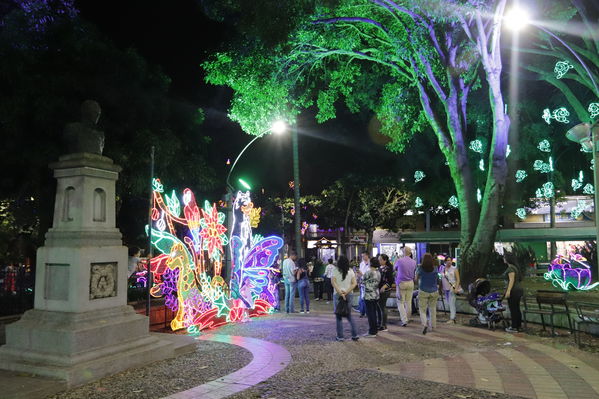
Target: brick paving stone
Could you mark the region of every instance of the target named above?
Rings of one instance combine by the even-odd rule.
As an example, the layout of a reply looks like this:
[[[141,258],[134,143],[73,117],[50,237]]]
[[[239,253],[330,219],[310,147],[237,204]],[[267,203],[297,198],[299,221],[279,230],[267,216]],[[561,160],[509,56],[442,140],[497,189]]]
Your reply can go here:
[[[535,398],[536,396],[534,388],[526,376],[524,371],[517,364],[507,357],[496,351],[491,351],[487,352],[481,352],[481,355],[487,358],[495,367],[503,383],[503,392],[513,395]]]

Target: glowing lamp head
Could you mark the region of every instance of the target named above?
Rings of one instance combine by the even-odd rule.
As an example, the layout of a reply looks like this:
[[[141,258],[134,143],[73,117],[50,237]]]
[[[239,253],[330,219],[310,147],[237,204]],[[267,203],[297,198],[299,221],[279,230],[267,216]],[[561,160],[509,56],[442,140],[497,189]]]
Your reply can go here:
[[[504,25],[509,29],[513,31],[518,32],[525,28],[531,23],[530,17],[528,13],[525,9],[518,7],[514,7],[504,15]]]
[[[592,138],[592,130],[597,129],[596,134],[599,133],[599,129],[595,128],[591,129],[591,125],[587,123],[581,123],[567,131],[566,136],[571,141],[581,144],[581,145],[585,151],[592,151],[593,147]]]
[[[284,133],[287,129],[287,124],[282,120],[278,120],[273,123],[271,127],[271,131],[276,134],[280,134]]]
[[[239,180],[238,180],[242,187],[243,187],[248,190],[251,190],[251,187],[247,182],[240,178]]]

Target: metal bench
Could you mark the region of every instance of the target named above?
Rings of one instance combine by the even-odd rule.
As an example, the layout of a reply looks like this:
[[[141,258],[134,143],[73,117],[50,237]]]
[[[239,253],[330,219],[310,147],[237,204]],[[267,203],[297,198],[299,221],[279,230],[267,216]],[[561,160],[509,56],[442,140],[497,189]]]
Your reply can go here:
[[[562,314],[567,316],[571,334],[573,331],[574,333],[569,308],[567,302],[567,292],[539,290],[534,297],[539,309],[529,308],[529,301],[526,299],[531,297],[524,296],[524,308],[523,313],[525,331],[527,328],[527,314],[536,314],[540,315],[543,327],[543,330],[546,330],[545,321],[545,316],[549,316],[550,320],[552,337],[555,335],[554,315]],[[556,308],[557,305],[560,308]]]
[[[574,305],[577,314],[577,318],[575,321],[575,341],[579,347],[581,346],[580,333],[579,326],[584,324],[589,325],[599,325],[599,304],[594,303],[580,302],[575,302]]]

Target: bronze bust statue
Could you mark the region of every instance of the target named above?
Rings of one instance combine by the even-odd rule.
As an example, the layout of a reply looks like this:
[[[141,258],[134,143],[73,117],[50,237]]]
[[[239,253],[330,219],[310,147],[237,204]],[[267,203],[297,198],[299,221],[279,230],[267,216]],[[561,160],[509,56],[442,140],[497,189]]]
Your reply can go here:
[[[64,138],[68,153],[82,153],[82,152],[102,155],[105,139],[104,132],[97,130],[97,123],[101,114],[101,109],[98,103],[92,100],[87,100],[82,103],[81,110],[81,121],[67,124],[64,133]]]

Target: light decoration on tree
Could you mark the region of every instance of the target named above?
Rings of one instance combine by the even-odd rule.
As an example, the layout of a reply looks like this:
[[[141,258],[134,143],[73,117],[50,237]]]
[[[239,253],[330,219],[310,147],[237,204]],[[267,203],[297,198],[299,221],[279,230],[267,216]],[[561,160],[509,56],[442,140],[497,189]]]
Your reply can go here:
[[[536,190],[536,197],[541,198],[541,197],[550,198],[554,196],[554,186],[552,182],[545,182],[542,187]]]
[[[422,207],[423,205],[423,201],[420,197],[416,197],[415,202],[415,207],[418,208]]]
[[[469,147],[471,150],[477,153],[483,153],[483,145],[481,140],[476,139],[476,140],[471,141]]]
[[[485,170],[484,161],[482,158],[479,162],[479,168],[482,172],[483,171]]]
[[[551,148],[550,144],[548,140],[544,139],[538,143],[537,147],[540,151],[549,153],[550,151],[551,153]]]
[[[547,124],[551,124],[551,118],[561,123],[568,123],[570,122],[568,118],[570,115],[569,111],[565,107],[561,107],[551,112],[550,109],[547,108],[543,110],[542,118],[544,119]]]
[[[555,65],[554,69],[554,73],[555,73],[557,79],[559,79],[563,78],[570,69],[574,68],[574,67],[570,62],[566,61],[558,61]]]
[[[542,173],[549,173],[553,171],[553,164],[551,156],[548,163],[541,160],[535,160],[533,164],[533,169]]]
[[[583,193],[589,195],[593,195],[595,192],[594,186],[592,184],[588,183],[583,187]]]
[[[448,202],[451,207],[458,208],[459,204],[457,197],[454,195],[453,195],[449,198]]]
[[[479,202],[480,203],[482,199],[482,194],[480,188],[477,188],[477,202]]]
[[[578,179],[572,179],[571,181],[571,185],[574,191],[576,191],[582,187],[584,177],[582,169],[579,173]]]
[[[519,217],[521,219],[525,219],[527,214],[525,208],[518,208],[515,213],[517,217]]]
[[[590,113],[590,117],[593,119],[599,116],[599,103],[595,102],[588,105],[588,112]]]
[[[595,163],[594,159],[591,159],[590,164],[590,165],[589,169],[594,171],[595,169]]]
[[[516,182],[519,183],[523,181],[528,176],[525,170],[517,170],[515,174]]]
[[[586,258],[579,254],[572,253],[567,256],[558,255],[551,263],[548,267],[548,271],[544,274],[544,278],[552,283],[552,285],[565,291],[576,290],[584,291],[594,289],[599,283],[599,282],[592,283],[591,269]]]
[[[425,178],[423,177],[427,177],[426,176],[424,172],[420,170],[416,170],[414,174],[414,178],[416,183],[419,182]]]
[[[571,218],[575,220],[583,213],[587,206],[587,201],[583,200],[579,200],[577,201],[577,205],[571,212]]]
[[[511,153],[511,148],[509,144],[508,144],[506,148],[506,158],[508,158]]]
[[[266,314],[272,312],[275,302],[275,285],[272,277],[279,271],[271,267],[284,241],[275,236],[264,238],[252,236],[251,214],[253,207],[248,193],[239,193],[233,205],[234,217],[233,226],[230,236],[226,236],[225,215],[217,211],[215,205],[206,201],[202,209],[198,208],[193,191],[185,189],[182,196],[183,211],[175,191],[163,197],[164,189],[159,179],[153,179],[152,244],[160,254],[150,260],[150,269],[153,274],[154,284],[150,291],[151,296],[165,298],[165,306],[177,313],[171,323],[173,331],[185,328],[191,333],[197,333],[201,330],[218,326],[230,322],[246,320],[250,317]],[[223,247],[231,241],[232,273],[229,287],[221,275]]]

